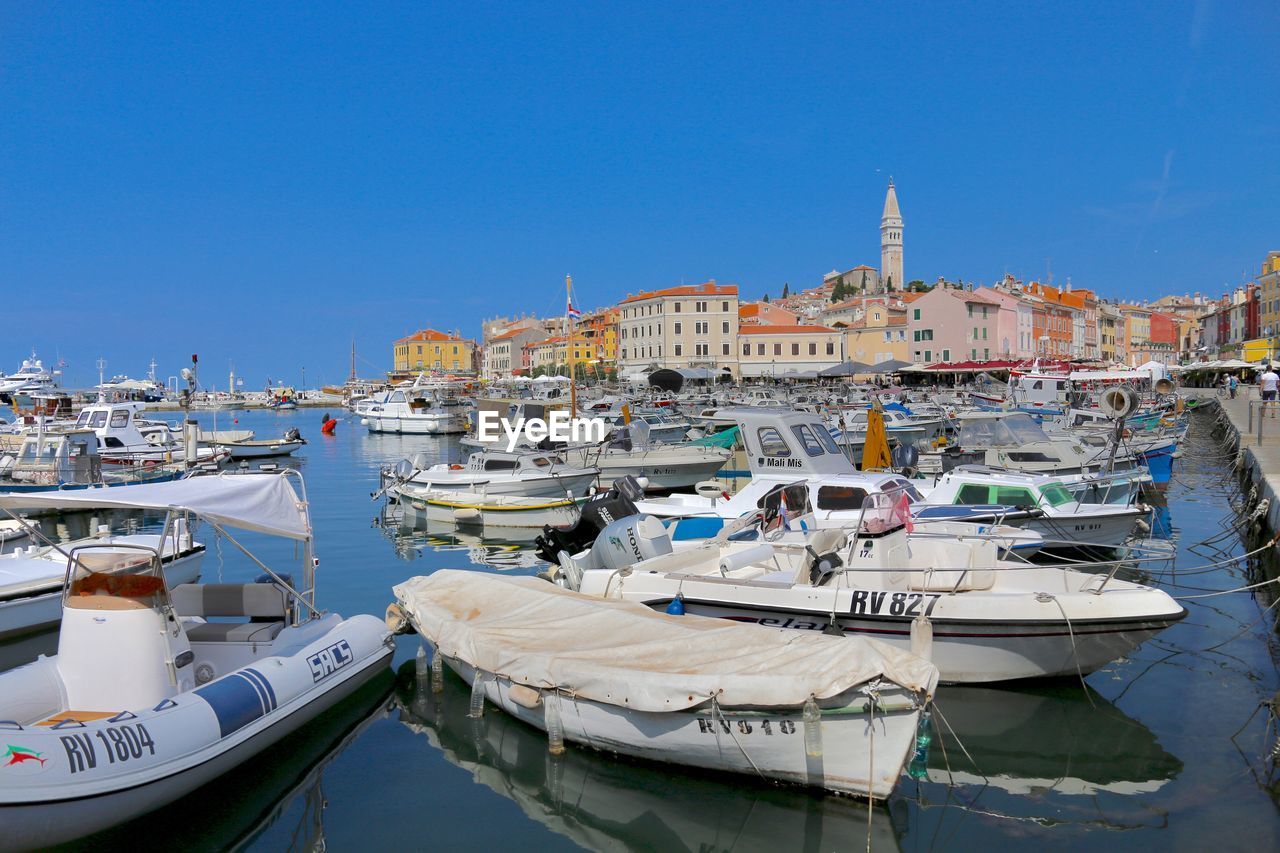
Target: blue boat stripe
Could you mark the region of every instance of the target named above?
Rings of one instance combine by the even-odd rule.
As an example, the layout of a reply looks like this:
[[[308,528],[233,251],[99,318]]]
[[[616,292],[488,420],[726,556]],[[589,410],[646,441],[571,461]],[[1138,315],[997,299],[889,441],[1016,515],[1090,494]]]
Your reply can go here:
[[[269,680],[259,672],[251,668],[246,668],[242,673],[257,680],[265,692],[267,699],[268,711],[275,710],[278,706],[274,690]]]
[[[241,671],[234,674],[245,681],[252,687],[260,705],[262,714],[267,713],[268,707],[265,693],[257,682],[248,676],[245,672]]]
[[[195,690],[195,694],[209,705],[218,720],[221,737],[226,737],[263,716],[266,706],[260,688],[250,679],[238,672],[215,680]]]

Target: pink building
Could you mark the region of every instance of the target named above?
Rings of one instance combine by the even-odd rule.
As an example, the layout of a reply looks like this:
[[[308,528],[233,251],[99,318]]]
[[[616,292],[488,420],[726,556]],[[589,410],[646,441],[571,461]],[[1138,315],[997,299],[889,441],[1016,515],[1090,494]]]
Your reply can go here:
[[[998,343],[998,354],[1001,359],[1025,359],[1034,357],[1033,334],[1033,307],[1025,300],[995,288],[981,287],[974,291],[975,295],[979,295],[994,301],[999,305],[997,318],[996,339]],[[993,346],[993,353],[997,351]]]
[[[925,364],[952,361],[997,359],[1001,357],[999,330],[1000,301],[978,293],[939,285],[908,305],[909,350],[912,361]]]

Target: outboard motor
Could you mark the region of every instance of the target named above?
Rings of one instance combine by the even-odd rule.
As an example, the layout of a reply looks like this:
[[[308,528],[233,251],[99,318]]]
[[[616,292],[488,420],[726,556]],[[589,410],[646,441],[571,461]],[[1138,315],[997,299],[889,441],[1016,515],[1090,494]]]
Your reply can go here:
[[[535,552],[538,557],[554,565],[560,562],[559,553],[576,554],[590,546],[601,534],[608,525],[618,520],[638,515],[634,501],[643,498],[643,491],[633,477],[628,476],[615,481],[613,488],[592,497],[582,504],[580,516],[573,526],[567,529],[560,529],[549,526],[544,527],[543,533],[535,539]]]
[[[292,427],[284,433],[284,441],[296,441],[301,439],[300,430],[296,427]]]

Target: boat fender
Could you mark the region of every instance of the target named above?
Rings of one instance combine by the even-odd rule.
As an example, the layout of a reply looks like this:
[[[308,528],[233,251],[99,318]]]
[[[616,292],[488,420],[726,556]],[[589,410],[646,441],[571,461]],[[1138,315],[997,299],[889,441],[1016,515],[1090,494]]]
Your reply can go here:
[[[526,685],[520,684],[512,684],[507,691],[508,698],[512,701],[521,706],[530,709],[536,709],[541,702],[542,697],[539,691]]]
[[[449,464],[449,470],[461,470],[465,467],[460,464]]]
[[[761,562],[773,559],[774,553],[773,545],[767,543],[763,543],[730,554],[720,559],[718,567],[721,575],[726,576],[731,572]]]
[[[912,653],[927,660],[932,660],[932,653],[933,633],[931,623],[922,612],[912,620],[910,631],[910,644]]]
[[[384,620],[387,627],[393,634],[398,635],[402,634],[413,633],[414,629],[407,615],[398,604],[394,603],[387,606]]]
[[[685,611],[684,598],[682,593],[678,592],[675,598],[670,602],[665,611],[667,614],[679,616],[685,615]]]
[[[334,435],[336,430],[337,423],[336,419],[330,419],[322,424],[321,431],[322,429],[322,434],[329,435]]]

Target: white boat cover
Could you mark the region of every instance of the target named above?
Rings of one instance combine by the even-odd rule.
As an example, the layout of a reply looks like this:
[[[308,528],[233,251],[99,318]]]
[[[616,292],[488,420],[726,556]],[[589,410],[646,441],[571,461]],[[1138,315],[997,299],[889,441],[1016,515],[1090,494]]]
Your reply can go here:
[[[285,476],[278,474],[236,474],[206,475],[170,482],[108,488],[30,493],[0,493],[0,509],[40,508],[73,510],[95,508],[144,509],[167,510],[172,508],[189,510],[211,521],[231,527],[298,539],[310,539],[311,529],[307,508]]]
[[[715,695],[722,706],[798,707],[811,695],[826,699],[878,677],[931,696],[939,678],[937,667],[919,656],[864,637],[835,638],[816,631],[778,629],[690,615],[673,616],[653,611],[640,603],[596,598],[574,593],[535,577],[513,577],[470,571],[444,570],[397,585],[393,591],[417,630],[445,654],[485,671],[537,689],[558,688],[592,701],[652,712],[680,711],[700,705]]]

